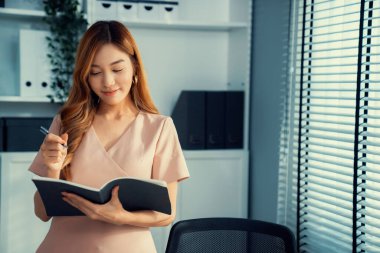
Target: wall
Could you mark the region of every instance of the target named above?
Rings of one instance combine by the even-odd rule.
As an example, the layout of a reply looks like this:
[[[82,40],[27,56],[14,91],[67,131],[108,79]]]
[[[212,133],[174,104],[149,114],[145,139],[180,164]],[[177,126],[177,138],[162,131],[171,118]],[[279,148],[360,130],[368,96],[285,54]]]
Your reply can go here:
[[[287,74],[286,70],[288,31],[290,7],[291,0],[253,0],[252,48],[251,81],[250,144],[250,181],[249,212],[250,218],[274,222],[276,221],[277,215],[276,211],[277,205],[279,150],[280,129],[281,117],[281,98],[283,86],[285,85]]]

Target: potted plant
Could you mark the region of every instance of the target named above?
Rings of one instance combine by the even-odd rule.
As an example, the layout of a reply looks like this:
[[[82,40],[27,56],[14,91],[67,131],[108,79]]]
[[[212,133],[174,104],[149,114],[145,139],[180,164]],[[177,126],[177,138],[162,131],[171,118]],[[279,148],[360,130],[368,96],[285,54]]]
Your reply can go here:
[[[60,102],[64,102],[68,95],[72,82],[72,77],[75,61],[76,48],[78,44],[81,35],[86,28],[87,24],[83,11],[81,10],[79,2],[76,0],[43,0],[45,14],[44,21],[49,25],[50,35],[46,37],[48,44],[48,56],[51,66],[51,72],[52,76],[51,85],[54,94],[48,95],[53,103],[56,99]]]

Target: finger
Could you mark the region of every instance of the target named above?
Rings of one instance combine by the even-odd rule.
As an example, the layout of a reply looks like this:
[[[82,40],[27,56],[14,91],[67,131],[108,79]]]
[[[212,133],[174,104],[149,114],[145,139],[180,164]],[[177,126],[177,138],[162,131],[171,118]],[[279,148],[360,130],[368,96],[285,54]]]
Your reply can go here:
[[[65,156],[61,154],[62,155],[49,154],[46,152],[43,153],[43,158],[45,162],[59,163],[63,161],[65,157]]]
[[[64,151],[54,150],[45,150],[44,153],[46,157],[58,157],[56,158],[62,157],[64,153],[62,152]]]
[[[65,133],[60,136],[63,141],[65,142],[64,145],[67,145],[68,139],[68,135],[69,134]]]
[[[91,208],[91,209],[95,208],[96,204],[95,204],[90,201],[75,194],[69,193],[62,193],[63,196],[67,198],[71,201],[77,205],[78,205]]]
[[[55,144],[53,145],[46,145],[41,149],[41,153],[42,152],[47,154],[48,152],[50,156],[54,155],[55,153],[58,157],[58,155],[66,155],[67,151],[65,148],[57,147],[59,146],[63,146],[60,144]]]
[[[115,204],[121,205],[121,203],[119,197],[119,186],[116,186],[112,189],[112,193],[110,202],[115,203],[113,204],[117,203]]]
[[[66,141],[59,136],[51,133],[49,133],[46,137],[45,139],[46,143],[50,143],[51,142],[55,143],[59,143],[63,145],[67,144],[66,143]]]
[[[44,158],[45,163],[48,164],[57,164],[62,163],[62,159],[59,159],[55,157],[49,158],[51,157],[46,157],[48,158]]]
[[[85,214],[85,215],[94,220],[98,220],[101,218],[100,217],[95,210],[95,209],[97,205],[77,195],[64,192],[62,193],[63,197],[63,200],[67,202],[71,205],[78,209]]]
[[[119,186],[115,186],[112,191],[112,198],[118,198]]]
[[[84,206],[82,206],[75,201],[75,200],[65,197],[63,197],[63,200],[72,206],[76,208],[86,215],[87,216],[89,216],[93,215],[91,214],[91,210],[87,208]]]

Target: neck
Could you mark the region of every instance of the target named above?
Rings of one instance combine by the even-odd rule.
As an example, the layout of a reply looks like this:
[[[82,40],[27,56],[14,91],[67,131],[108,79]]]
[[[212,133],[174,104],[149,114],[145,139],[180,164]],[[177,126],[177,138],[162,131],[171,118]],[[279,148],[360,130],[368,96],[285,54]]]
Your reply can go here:
[[[100,116],[104,117],[108,119],[119,119],[125,117],[132,117],[136,116],[139,110],[138,110],[129,97],[124,102],[114,105],[107,104],[100,102],[99,107],[96,114]]]

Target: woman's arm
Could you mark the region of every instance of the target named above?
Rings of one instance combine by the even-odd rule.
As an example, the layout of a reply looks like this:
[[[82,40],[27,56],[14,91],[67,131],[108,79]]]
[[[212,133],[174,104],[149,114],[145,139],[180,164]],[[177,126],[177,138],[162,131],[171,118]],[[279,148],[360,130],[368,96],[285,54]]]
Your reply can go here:
[[[46,167],[46,172],[45,176],[52,178],[59,178],[63,163],[67,153],[67,149],[61,144],[67,144],[68,137],[67,133],[60,136],[49,133],[45,138],[41,146],[39,151],[43,158],[43,163]],[[45,208],[40,195],[37,190],[34,196],[34,208],[36,216],[43,221],[48,221],[51,217],[47,216]]]
[[[38,191],[36,191],[34,195],[34,209],[35,215],[43,221],[45,222],[49,221],[51,217],[49,216],[47,216],[45,208],[40,195]]]
[[[123,225],[125,224],[142,227],[147,227],[166,226],[173,222],[175,218],[176,211],[177,183],[176,181],[168,184],[168,191],[172,210],[171,215],[153,211],[141,211],[129,212],[124,209],[118,197],[118,187],[115,187],[112,192],[112,198],[108,203],[101,205],[93,203],[77,195],[69,193],[63,193],[64,198],[63,199],[80,210],[90,218],[94,220],[98,220],[118,225]]]
[[[168,189],[171,206],[172,211],[170,215],[164,214],[159,212],[151,211],[123,212],[120,220],[124,221],[124,224],[128,224],[136,226],[145,227],[153,227],[166,226],[170,224],[174,221],[176,214],[176,207],[177,187],[178,183],[174,182],[169,184],[168,185]]]

